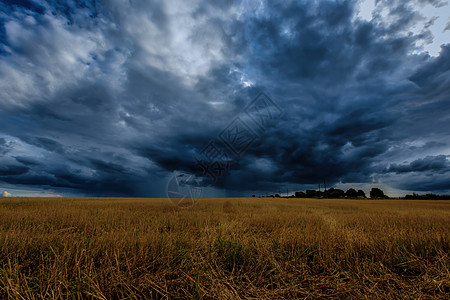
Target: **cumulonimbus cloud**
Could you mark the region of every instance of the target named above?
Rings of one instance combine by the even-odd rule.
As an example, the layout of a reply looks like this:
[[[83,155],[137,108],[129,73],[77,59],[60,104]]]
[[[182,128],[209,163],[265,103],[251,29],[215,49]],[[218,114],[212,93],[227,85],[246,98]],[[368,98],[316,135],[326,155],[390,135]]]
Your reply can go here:
[[[1,3],[0,19],[0,182],[63,193],[91,195],[164,196],[164,180],[175,170],[199,174],[195,159],[196,154],[225,128],[260,91],[266,91],[283,110],[283,116],[268,127],[232,167],[229,175],[216,182],[215,187],[236,193],[285,185],[301,186],[326,181],[330,185],[340,182],[384,180],[402,188],[421,172],[426,173],[424,165],[438,166],[428,158],[448,154],[448,132],[450,65],[450,45],[443,45],[439,56],[433,57],[421,52],[417,45],[429,40],[429,34],[407,34],[420,16],[418,1],[401,8],[398,1],[380,1],[372,20],[358,18],[356,1],[286,1],[282,3],[266,1],[243,1],[215,2],[195,0],[176,5],[171,1],[89,2],[79,5],[74,1],[25,1],[21,4]],[[450,176],[445,168],[439,170],[441,183]],[[402,173],[397,182],[390,179],[393,172]],[[385,172],[390,164],[392,172]]]

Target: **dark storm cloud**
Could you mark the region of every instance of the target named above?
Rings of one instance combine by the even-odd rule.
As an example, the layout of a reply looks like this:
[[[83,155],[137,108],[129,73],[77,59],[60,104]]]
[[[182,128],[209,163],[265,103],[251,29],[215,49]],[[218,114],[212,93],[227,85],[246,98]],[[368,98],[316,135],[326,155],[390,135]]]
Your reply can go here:
[[[33,145],[44,149],[48,151],[63,154],[64,150],[62,145],[58,142],[49,138],[43,137],[23,137],[22,140],[31,145]]]
[[[107,162],[97,159],[88,158],[89,161],[92,165],[97,171],[109,174],[123,174],[126,172],[125,168],[117,164],[109,162]]]
[[[268,72],[275,72],[280,76],[287,76],[291,79],[307,78],[313,80],[322,75],[338,80],[345,79],[346,75],[351,75],[352,63],[351,57],[354,49],[348,47],[351,41],[345,42],[351,37],[352,31],[350,18],[353,12],[350,2],[336,2],[328,1],[319,4],[317,13],[311,12],[310,5],[305,4],[291,3],[285,7],[281,7],[277,4],[271,4],[270,10],[276,12],[267,19],[255,19],[250,22],[251,31],[246,38],[253,38],[253,46],[256,53],[255,60]],[[335,76],[338,72],[341,76]]]
[[[0,138],[0,155],[4,155],[10,151],[11,150],[11,146],[9,142],[5,139],[4,138]]]
[[[2,3],[6,6],[3,8],[8,8],[13,11],[14,11],[14,7],[20,7],[32,12],[35,12],[40,14],[45,12],[45,8],[41,6],[33,1],[27,0],[9,0]]]
[[[423,18],[416,6],[426,2],[435,6],[444,5],[439,1],[417,1],[405,5],[403,1],[380,1],[371,22],[356,18],[356,1],[304,1],[300,2],[222,1],[159,2],[155,1],[116,2],[112,1],[17,1],[1,5],[0,22],[0,118],[0,148],[1,180],[8,184],[48,189],[84,195],[123,196],[164,196],[164,185],[171,171],[183,171],[202,176],[202,171],[195,162],[199,152],[227,126],[261,90],[266,91],[281,108],[284,114],[258,133],[255,142],[239,159],[233,157],[229,173],[215,182],[213,186],[237,194],[241,191],[258,190],[272,192],[285,185],[315,185],[326,180],[329,186],[341,182],[368,183],[385,180],[396,188],[425,191],[450,189],[446,182],[449,131],[446,126],[449,114],[450,46],[443,46],[440,56],[434,58],[423,54],[413,54],[417,49],[416,43],[430,40],[430,24],[419,34],[409,34],[410,27]],[[436,172],[440,174],[434,186],[430,178]],[[228,151],[224,145],[220,145],[221,151]],[[386,14],[391,21],[382,21]]]
[[[398,116],[386,110],[398,96],[399,92],[380,89],[384,76],[397,68],[408,46],[408,38],[398,38],[379,41],[374,27],[364,22],[351,24],[352,8],[350,2],[325,2],[319,4],[319,15],[313,13],[307,4],[291,4],[285,7],[273,6],[270,10],[274,13],[264,20],[257,19],[245,24],[251,29],[246,39],[252,39],[255,56],[253,65],[262,66],[263,74],[276,75],[267,80],[273,85],[279,84],[278,97],[289,97],[295,100],[285,106],[289,108],[283,120],[279,120],[276,130],[260,137],[260,145],[250,148],[246,155],[257,158],[266,155],[278,166],[277,172],[264,179],[273,182],[312,183],[322,182],[325,178],[331,182],[344,181],[348,178],[357,178],[361,181],[369,180],[370,169],[374,157],[387,151],[390,142],[387,138],[386,130],[393,124]],[[231,177],[237,178],[228,188],[254,184],[252,180],[247,179],[255,174],[245,171],[246,165],[253,162],[244,160],[240,162],[239,172],[232,172]],[[346,87],[355,77],[360,79],[360,85]],[[284,23],[290,28],[287,33],[283,34]],[[357,94],[354,89],[366,89],[364,93]],[[389,57],[384,56],[386,52],[390,53]],[[302,100],[304,93],[308,97]]]
[[[428,174],[427,176],[416,176],[409,178],[403,179],[405,180],[398,184],[398,188],[406,190],[412,190],[424,192],[431,192],[429,191],[449,193],[448,192],[450,181],[450,176],[443,176],[437,177],[432,174]]]
[[[450,98],[450,77],[448,73],[450,70],[450,43],[441,47],[441,51],[439,57],[433,59],[427,64],[417,70],[409,79],[420,87],[420,93],[425,95],[429,101],[432,100],[437,100],[448,101]]]
[[[434,171],[438,173],[443,172],[450,172],[450,162],[446,155],[440,155],[436,156],[428,156],[422,159],[418,159],[408,164],[392,164],[387,171],[390,172],[402,173],[415,172]]]
[[[3,181],[10,184],[31,186],[38,187],[62,189],[68,192],[77,192],[86,195],[109,196],[139,196],[143,192],[139,190],[139,186],[146,183],[142,181],[150,180],[150,176],[144,180],[137,181],[134,174],[130,174],[122,167],[110,162],[103,161],[98,159],[86,158],[86,164],[92,167],[95,171],[92,175],[84,174],[80,168],[84,164],[80,162],[75,169],[66,165],[64,167],[58,166],[43,166],[38,162],[34,161],[30,158],[16,157],[16,160],[26,166],[3,166],[0,169],[0,176]],[[33,171],[27,172],[32,167]]]
[[[0,177],[7,176],[13,176],[20,175],[26,173],[29,169],[26,167],[15,165],[1,165],[0,168]]]
[[[266,155],[273,160],[279,169],[261,180],[258,188],[263,189],[267,182],[290,183],[317,183],[326,179],[330,182],[371,182],[373,173],[383,169],[373,165],[377,163],[377,157],[390,152],[390,148],[401,140],[392,133],[399,119],[408,118],[408,110],[399,111],[400,107],[415,99],[426,100],[417,96],[413,87],[403,77],[395,78],[389,74],[409,68],[404,63],[423,64],[423,69],[418,71],[415,78],[419,79],[422,73],[439,65],[444,73],[448,70],[447,65],[431,59],[429,65],[422,56],[405,57],[413,41],[424,37],[397,36],[385,37],[386,32],[405,28],[409,23],[408,16],[387,28],[380,28],[366,22],[351,22],[352,8],[349,2],[325,2],[319,4],[319,18],[309,9],[308,5],[294,4],[285,7],[271,6],[271,16],[262,20],[258,19],[246,24],[251,30],[248,39],[252,40],[254,53],[253,66],[261,66],[263,74],[277,74],[268,80],[269,84],[280,86],[276,96],[297,98],[297,103],[290,103],[286,120],[280,120],[277,131],[261,137],[262,144],[249,149],[247,156],[256,158]],[[263,174],[255,175],[255,170],[246,172],[246,164],[252,162],[240,161],[239,171],[231,172],[228,188],[239,186],[245,189],[251,189]],[[449,78],[448,74],[441,77],[438,72],[437,78],[427,78],[427,87]],[[431,111],[443,110],[449,112],[441,102]],[[288,23],[288,32],[283,36],[283,25]],[[445,48],[437,60],[446,59]],[[430,118],[432,114],[430,110],[423,118]],[[409,135],[408,130],[404,128],[401,132]],[[408,10],[410,16],[417,13]],[[302,124],[312,129],[301,128]],[[441,96],[449,94],[436,92]],[[288,85],[295,85],[293,90]]]
[[[17,156],[19,157],[13,157],[17,160],[16,161],[26,166],[35,166],[41,164],[38,161],[33,158],[21,156]]]

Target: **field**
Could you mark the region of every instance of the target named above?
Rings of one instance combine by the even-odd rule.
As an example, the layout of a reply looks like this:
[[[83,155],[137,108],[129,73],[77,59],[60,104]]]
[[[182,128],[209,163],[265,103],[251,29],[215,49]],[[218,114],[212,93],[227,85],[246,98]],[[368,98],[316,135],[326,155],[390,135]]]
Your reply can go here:
[[[211,299],[267,298],[353,298],[416,298],[450,299],[450,201],[285,199],[259,198],[201,199],[191,208],[178,208],[165,199],[139,199],[67,198],[56,199],[16,198],[0,198],[0,299],[79,299],[83,298],[106,299],[174,298]]]

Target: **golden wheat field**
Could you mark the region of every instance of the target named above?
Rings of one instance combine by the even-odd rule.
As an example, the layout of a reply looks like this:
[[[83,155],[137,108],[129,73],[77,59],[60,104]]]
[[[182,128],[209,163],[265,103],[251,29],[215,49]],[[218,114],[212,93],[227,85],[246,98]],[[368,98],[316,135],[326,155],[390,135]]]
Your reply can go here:
[[[166,199],[70,198],[0,198],[0,299],[143,299],[254,299],[345,298],[360,299],[413,298],[418,299],[437,298],[448,299],[450,295],[450,201],[362,200],[350,200],[255,198],[199,199],[193,207],[179,208]]]

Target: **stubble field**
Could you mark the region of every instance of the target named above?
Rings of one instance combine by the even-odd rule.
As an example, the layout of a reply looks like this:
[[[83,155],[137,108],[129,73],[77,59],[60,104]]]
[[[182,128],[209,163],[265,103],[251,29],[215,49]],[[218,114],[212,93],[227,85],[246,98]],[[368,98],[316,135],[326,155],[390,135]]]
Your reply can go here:
[[[173,299],[306,298],[422,298],[450,298],[450,201],[359,200],[293,199],[261,198],[199,199],[193,207],[178,208],[165,199],[64,198],[60,199],[24,198],[0,198],[0,299],[27,299],[131,299],[154,298]]]

